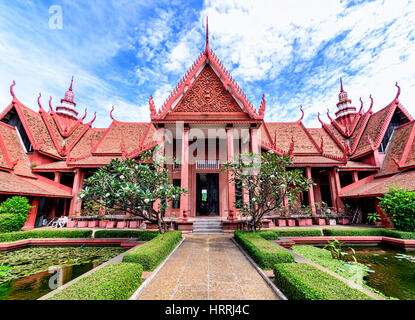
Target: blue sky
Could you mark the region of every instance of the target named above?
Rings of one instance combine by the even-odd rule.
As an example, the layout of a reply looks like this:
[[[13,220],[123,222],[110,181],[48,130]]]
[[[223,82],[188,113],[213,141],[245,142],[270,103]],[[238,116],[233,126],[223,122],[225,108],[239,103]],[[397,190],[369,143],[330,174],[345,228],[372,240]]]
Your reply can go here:
[[[75,76],[74,86],[75,98],[80,114],[87,106],[90,120],[94,111],[98,113],[96,127],[108,126],[110,122],[109,111],[115,105],[114,117],[122,121],[149,121],[148,97],[153,94],[157,108],[161,105],[204,47],[205,17],[209,15],[210,45],[255,106],[259,107],[262,94],[267,98],[266,121],[294,121],[300,117],[299,105],[303,105],[306,115],[304,122],[309,126],[318,127],[317,112],[335,111],[339,86],[339,76],[343,77],[345,88],[356,107],[360,107],[359,96],[369,107],[369,94],[375,98],[375,110],[379,110],[392,101],[396,94],[395,81],[399,81],[402,91],[400,99],[405,108],[415,116],[415,2],[406,0],[374,1],[297,0],[289,1],[245,1],[241,0],[195,1],[59,0],[51,1],[5,0],[0,2],[0,107],[5,108],[11,101],[9,87],[14,79],[17,83],[15,90],[18,99],[37,111],[37,95],[42,92],[44,108],[52,95],[55,107],[69,86],[71,75]],[[63,15],[62,29],[49,28],[50,8],[54,5],[61,6]]]

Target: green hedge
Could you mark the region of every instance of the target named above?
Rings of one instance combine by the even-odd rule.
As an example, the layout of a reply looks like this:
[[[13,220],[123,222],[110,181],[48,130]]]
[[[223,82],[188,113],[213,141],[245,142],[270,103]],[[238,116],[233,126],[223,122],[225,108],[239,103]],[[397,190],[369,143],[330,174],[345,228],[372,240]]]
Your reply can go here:
[[[0,242],[10,242],[27,239],[36,238],[91,238],[92,234],[92,230],[31,230],[29,231],[21,231],[8,233],[0,234]]]
[[[321,236],[323,235],[320,229],[309,229],[303,228],[305,229],[286,229],[268,230],[262,231],[260,232],[260,236],[267,240],[278,240],[280,236],[281,237],[300,237],[317,236]]]
[[[234,238],[248,254],[258,265],[261,269],[271,270],[276,263],[287,263],[294,262],[294,258],[292,254],[286,251],[274,244],[266,240],[259,235],[261,233],[252,233],[244,231],[234,231]]]
[[[102,268],[83,278],[54,295],[47,300],[127,300],[136,290],[140,285],[143,268],[140,264],[132,263],[126,263],[122,262],[118,263],[109,264]]]
[[[322,233],[326,236],[383,236],[384,228],[330,228],[324,228]]]
[[[356,289],[352,288],[340,280],[324,272],[313,266],[303,263],[284,263],[274,265],[274,280],[279,289],[280,289],[289,300],[372,300],[372,298]]]
[[[27,215],[31,208],[29,201],[26,197],[16,196],[11,198],[10,198],[0,204],[0,233],[19,231],[24,225],[27,219]]]
[[[160,234],[158,231],[151,231],[129,230],[100,230],[95,232],[94,237],[95,238],[137,238],[139,242],[140,241],[147,241],[151,240]]]
[[[323,229],[323,234],[327,236],[380,236],[396,238],[401,239],[415,239],[415,232],[409,232],[399,231],[394,229],[384,228],[340,228],[336,229],[334,228],[330,229],[328,228]]]
[[[166,233],[158,235],[158,236],[142,245],[137,247],[128,253],[123,257],[123,262],[131,262],[138,263],[142,265],[145,271],[153,271],[159,264],[176,246],[180,241],[182,239],[182,235],[181,231],[170,231]]]

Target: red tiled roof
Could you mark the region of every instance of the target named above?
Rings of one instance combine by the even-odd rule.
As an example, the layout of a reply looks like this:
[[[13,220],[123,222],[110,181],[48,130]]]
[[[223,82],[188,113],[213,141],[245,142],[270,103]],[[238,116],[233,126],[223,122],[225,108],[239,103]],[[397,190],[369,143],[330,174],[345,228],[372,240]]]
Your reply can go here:
[[[57,170],[58,171],[65,170],[69,170],[73,171],[73,168],[68,167],[66,161],[56,161],[58,162],[54,162],[37,166],[33,168],[33,171],[36,172],[49,171],[53,171]]]
[[[71,149],[69,152],[71,158],[77,159],[86,157],[91,156],[92,148],[96,146],[104,134],[108,129],[104,128],[89,128],[79,140]]]
[[[399,171],[399,163],[402,159],[403,153],[406,145],[407,145],[410,134],[414,127],[415,122],[411,122],[395,129],[388,146],[386,152],[382,167],[378,175],[386,175],[394,173]]]
[[[302,124],[296,122],[294,123],[264,123],[264,124],[269,133],[271,140],[275,139],[276,145],[275,147],[286,152],[290,149],[292,139],[294,139],[294,154],[318,154],[320,153],[311,137],[307,135],[306,131]]]
[[[117,158],[121,158],[120,157],[112,156],[92,156],[86,158],[71,162],[68,163],[69,167],[80,167],[84,166],[85,167],[100,167],[106,165],[110,163],[111,159]]]
[[[106,155],[111,154],[123,154],[123,152],[129,153],[134,151],[138,149],[142,143],[150,123],[131,123],[114,121],[109,128],[105,133],[96,147],[93,153]]]
[[[401,172],[396,174],[392,176],[386,176],[373,179],[373,176],[367,178],[361,181],[355,183],[344,188],[346,190],[340,192],[340,197],[346,198],[359,197],[371,197],[378,196],[382,195],[388,191],[388,188],[397,185],[402,188],[411,190],[415,190],[415,171],[411,170],[413,171]]]
[[[320,146],[321,146],[321,141],[323,138],[323,150],[325,154],[329,154],[334,156],[341,157],[343,156],[343,151],[331,137],[323,128],[309,128],[308,131],[311,135],[316,143]]]
[[[60,188],[55,186],[52,182],[50,183],[44,182],[40,180],[21,177],[19,177],[11,173],[5,172],[0,171],[0,193],[3,194],[28,195],[32,196],[55,197],[63,197],[70,198],[72,197],[71,193]]]
[[[338,168],[345,169],[366,169],[375,171],[375,170],[379,169],[378,167],[362,162],[348,160],[347,164],[342,165]]]
[[[292,161],[293,165],[297,166],[318,165],[324,165],[324,166],[328,165],[332,166],[337,165],[342,165],[342,162],[322,156],[317,155],[303,156],[294,155],[293,159]]]

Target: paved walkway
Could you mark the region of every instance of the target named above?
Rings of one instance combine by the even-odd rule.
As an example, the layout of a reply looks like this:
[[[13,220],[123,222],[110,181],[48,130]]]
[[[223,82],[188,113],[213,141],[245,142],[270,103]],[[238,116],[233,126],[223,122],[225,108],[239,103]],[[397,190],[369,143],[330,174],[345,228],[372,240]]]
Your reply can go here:
[[[185,235],[186,239],[142,292],[138,299],[143,300],[237,300],[251,299],[266,300],[278,300],[274,292],[231,240],[232,235]]]

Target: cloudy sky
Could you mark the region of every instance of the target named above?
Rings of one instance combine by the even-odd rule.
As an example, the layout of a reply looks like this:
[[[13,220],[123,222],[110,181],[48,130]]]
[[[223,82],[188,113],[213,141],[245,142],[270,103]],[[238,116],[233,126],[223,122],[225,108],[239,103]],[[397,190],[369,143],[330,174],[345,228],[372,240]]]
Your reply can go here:
[[[68,88],[71,76],[75,76],[74,91],[80,114],[87,106],[90,120],[93,112],[99,113],[95,126],[106,126],[110,124],[109,110],[115,105],[114,117],[122,121],[149,121],[148,98],[152,93],[159,108],[172,89],[204,48],[205,17],[209,16],[210,45],[255,106],[259,106],[263,93],[267,100],[266,121],[294,121],[300,117],[299,105],[303,105],[306,115],[304,122],[309,126],[318,127],[317,112],[335,111],[339,88],[339,77],[343,77],[344,86],[355,106],[360,107],[359,96],[369,107],[369,95],[373,94],[375,111],[381,109],[393,100],[396,94],[395,81],[399,82],[402,89],[400,101],[415,116],[415,1],[399,0],[372,1],[352,0],[339,1],[335,0],[269,0],[144,1],[112,0],[41,0],[0,0],[0,108],[4,109],[11,101],[9,86],[16,79],[15,92],[18,98],[29,107],[37,110],[37,95],[42,92],[44,108],[51,95],[56,106]],[[61,28],[57,14],[61,10],[62,14]]]

